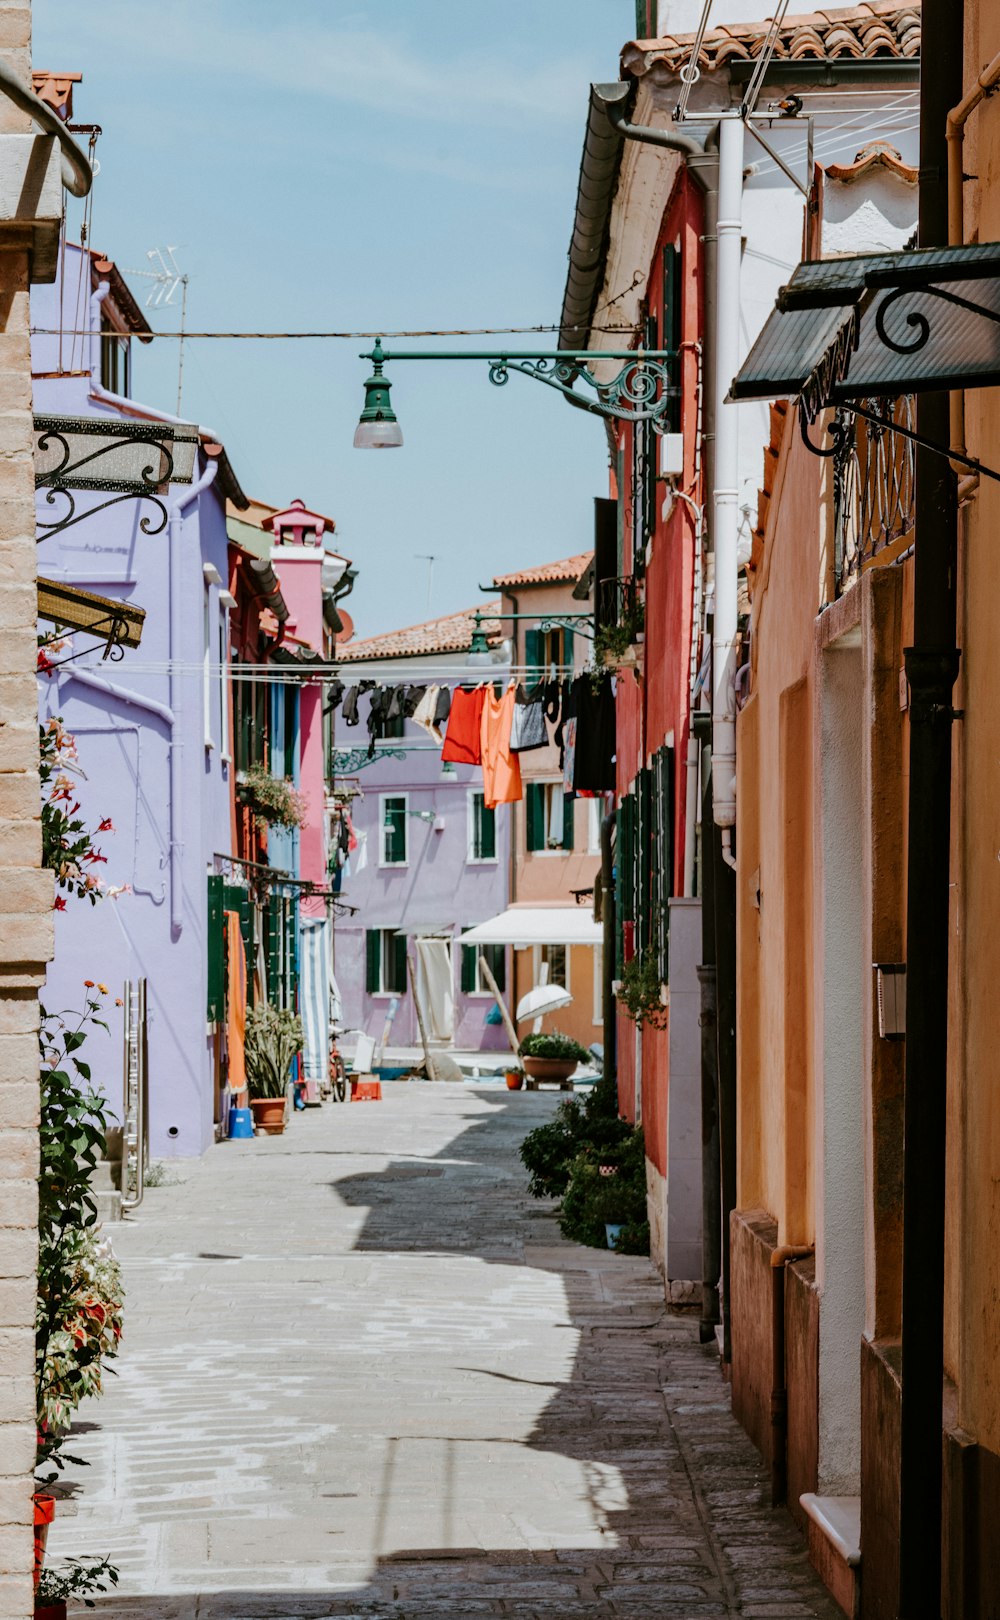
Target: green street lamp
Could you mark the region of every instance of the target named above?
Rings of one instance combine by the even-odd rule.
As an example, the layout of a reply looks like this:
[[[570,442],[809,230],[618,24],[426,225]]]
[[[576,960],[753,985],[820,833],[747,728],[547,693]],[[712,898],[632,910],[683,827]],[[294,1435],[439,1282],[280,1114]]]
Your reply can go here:
[[[364,357],[372,360],[373,372],[365,383],[365,401],[353,442],[355,448],[369,448],[378,449],[400,447],[403,442],[403,436],[390,402],[391,383],[383,375],[383,352],[378,339],[372,352]]]
[[[486,361],[491,384],[505,386],[512,370],[559,390],[577,406],[595,414],[637,424],[649,423],[657,433],[668,429],[670,404],[679,396],[679,386],[671,379],[678,352],[671,350],[561,350],[544,353],[471,351],[384,351],[378,338],[373,350],[358,357],[372,361],[373,373],[365,383],[365,403],[354,439],[355,448],[385,448],[401,446],[403,437],[389,400],[390,383],[383,374],[383,366],[390,361]],[[611,360],[623,362],[615,378],[603,383],[588,369],[591,364]],[[594,391],[591,399],[578,391],[578,383]]]

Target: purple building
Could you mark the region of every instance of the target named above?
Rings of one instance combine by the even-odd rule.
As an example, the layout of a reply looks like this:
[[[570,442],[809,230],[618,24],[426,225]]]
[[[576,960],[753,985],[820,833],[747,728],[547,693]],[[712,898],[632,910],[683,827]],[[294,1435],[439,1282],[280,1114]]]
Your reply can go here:
[[[150,1146],[153,1155],[197,1155],[211,1142],[219,1101],[218,1041],[207,1018],[207,881],[216,854],[231,850],[232,749],[227,681],[228,623],[226,501],[247,505],[221,445],[202,430],[187,428],[187,444],[173,445],[183,482],[171,482],[150,497],[85,487],[38,493],[39,573],[55,581],[139,604],[147,613],[140,646],[118,661],[104,660],[94,639],[79,634],[55,657],[75,659],[40,678],[40,716],[60,715],[79,744],[79,799],[90,826],[110,817],[115,831],[102,836],[105,882],[128,891],[96,905],[71,897],[57,918],[55,954],[43,1000],[50,1009],[81,1007],[84,980],[105,982],[114,996],[127,978],[146,977],[148,990]],[[67,243],[56,282],[31,290],[35,416],[90,420],[82,428],[60,428],[85,450],[102,442],[86,431],[94,421],[145,428],[154,442],[175,420],[131,399],[132,348],[150,336],[145,319],[112,261]],[[86,1056],[115,1103],[121,1097],[122,1015],[109,1006],[110,1035],[92,1037]],[[90,464],[95,478],[121,464],[121,447]]]
[[[341,879],[340,898],[358,910],[353,917],[338,917],[335,927],[335,968],[346,1028],[381,1038],[387,1015],[397,1003],[388,1046],[419,1046],[420,1036],[407,968],[408,956],[417,974],[418,992],[432,1045],[469,1051],[510,1049],[504,1028],[485,1021],[495,1000],[481,976],[475,952],[455,942],[461,930],[500,913],[507,905],[509,872],[508,806],[489,811],[483,805],[481,768],[441,762],[441,747],[422,727],[409,720],[389,721],[369,763],[367,718],[371,697],[363,694],[358,705],[359,723],[352,729],[337,709],[334,788],[348,808],[357,841]],[[497,620],[483,619],[488,652],[473,652],[474,608],[398,631],[346,644],[337,654],[346,688],[366,679],[385,687],[478,681],[487,673],[505,680],[511,653]],[[502,990],[509,988],[509,951],[503,946],[487,948],[489,964]],[[484,616],[499,603],[481,603]]]

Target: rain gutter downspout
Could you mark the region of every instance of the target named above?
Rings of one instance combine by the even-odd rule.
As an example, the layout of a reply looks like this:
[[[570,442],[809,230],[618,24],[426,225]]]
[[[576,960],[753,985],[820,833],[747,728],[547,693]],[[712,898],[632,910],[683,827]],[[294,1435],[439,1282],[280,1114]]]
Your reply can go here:
[[[919,1620],[941,1614],[943,1489],[942,1466],[942,1395],[944,1375],[946,1176],[948,1115],[949,977],[953,688],[958,674],[957,603],[958,530],[956,476],[948,461],[924,447],[944,442],[951,426],[948,394],[933,390],[917,394],[917,429],[921,439],[916,451],[912,645],[903,651],[909,693],[910,739],[906,874],[906,1026],[904,1058],[901,1361],[898,1572],[900,1620]],[[924,57],[920,79],[920,122],[918,248],[941,247],[949,236],[947,115],[962,102],[963,34],[955,28],[953,0],[923,0],[922,38],[934,44]]]
[[[131,417],[174,425],[192,426],[191,421],[151,407],[147,407],[125,396],[115,394],[104,388],[100,381],[101,355],[100,307],[110,293],[110,283],[106,280],[100,282],[91,295],[89,303],[90,315],[90,397],[97,402]],[[217,433],[203,425],[198,425],[199,434],[214,442],[221,442]]]
[[[169,611],[169,701],[173,715],[169,740],[169,857],[171,897],[170,916],[172,937],[176,939],[182,931],[183,920],[181,856],[183,851],[182,789],[181,768],[182,763],[183,687],[186,675],[179,671],[183,601],[182,556],[183,524],[187,510],[214,482],[220,466],[218,459],[212,459],[199,479],[186,489],[170,508],[168,523]]]
[[[995,92],[1000,84],[1000,53],[989,63],[957,105],[948,112],[945,127],[947,150],[948,195],[948,245],[961,246],[964,242],[964,139],[966,122],[983,99]],[[950,396],[950,448],[962,456],[966,455],[964,390],[953,390]],[[968,475],[966,469],[953,462],[954,471],[962,478],[959,491],[960,499],[970,496],[978,486],[979,474]]]

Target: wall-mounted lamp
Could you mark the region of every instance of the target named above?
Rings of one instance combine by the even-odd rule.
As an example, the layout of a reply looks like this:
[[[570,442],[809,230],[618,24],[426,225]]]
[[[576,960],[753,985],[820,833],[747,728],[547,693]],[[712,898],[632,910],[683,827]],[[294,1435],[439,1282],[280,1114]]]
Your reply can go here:
[[[535,353],[520,351],[493,353],[486,351],[384,351],[378,338],[373,349],[358,357],[372,361],[372,374],[365,383],[365,402],[353,441],[356,448],[388,448],[402,446],[403,437],[389,400],[390,384],[383,371],[385,363],[408,361],[485,361],[491,384],[505,386],[513,370],[556,389],[582,408],[600,415],[634,423],[650,422],[659,433],[666,422],[671,401],[679,397],[679,387],[671,379],[671,365],[676,363],[677,351],[611,350],[563,350]],[[588,369],[591,364],[612,360],[622,362],[620,372],[608,382],[602,382]],[[578,384],[593,391],[593,399],[581,394]]]
[[[904,1039],[906,1031],[906,964],[873,963],[876,976],[876,987],[879,1033],[881,1039]]]

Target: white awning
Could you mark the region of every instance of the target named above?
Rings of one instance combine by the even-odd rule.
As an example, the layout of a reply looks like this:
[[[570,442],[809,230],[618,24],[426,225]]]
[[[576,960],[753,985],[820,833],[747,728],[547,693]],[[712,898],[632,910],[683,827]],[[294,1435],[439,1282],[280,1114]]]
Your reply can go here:
[[[594,922],[591,906],[539,906],[515,905],[496,916],[464,932],[460,937],[461,944],[509,944],[521,948],[537,944],[587,945],[596,946],[602,944],[603,932],[602,925]]]

